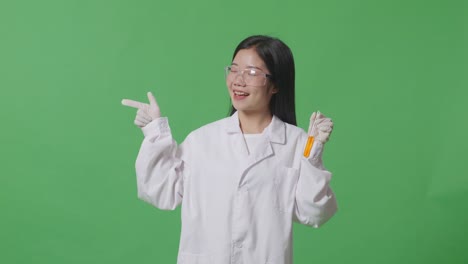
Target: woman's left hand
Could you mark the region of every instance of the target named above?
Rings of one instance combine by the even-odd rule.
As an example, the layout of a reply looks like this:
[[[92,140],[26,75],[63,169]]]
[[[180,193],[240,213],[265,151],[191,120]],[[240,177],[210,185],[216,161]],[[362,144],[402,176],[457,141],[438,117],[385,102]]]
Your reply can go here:
[[[315,139],[319,141],[323,144],[327,142],[333,129],[333,124],[332,119],[328,118],[318,111],[319,112],[313,112],[310,119],[309,131],[309,135],[312,135]]]

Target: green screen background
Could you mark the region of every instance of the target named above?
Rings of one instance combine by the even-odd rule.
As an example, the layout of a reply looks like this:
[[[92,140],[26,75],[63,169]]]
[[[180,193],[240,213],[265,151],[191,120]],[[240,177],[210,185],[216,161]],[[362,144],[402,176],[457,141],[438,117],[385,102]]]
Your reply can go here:
[[[334,120],[335,130],[324,154],[325,164],[334,174],[332,184],[339,203],[339,212],[321,229],[294,225],[294,263],[468,263],[468,176],[466,171],[468,95],[468,5],[466,1],[376,0],[350,1],[135,1],[125,0],[103,1],[2,1],[0,5],[0,87],[1,91],[0,184],[0,263],[175,263],[180,231],[180,211],[161,211],[137,199],[134,164],[142,137],[141,131],[133,125],[135,110],[120,105],[122,97],[145,101],[147,91],[153,91],[165,116],[169,116],[175,139],[180,143],[191,130],[226,116],[229,105],[222,68],[229,63],[235,46],[249,34],[268,34],[281,38],[292,48],[296,62],[297,115],[300,128],[307,128],[310,113],[319,110]]]

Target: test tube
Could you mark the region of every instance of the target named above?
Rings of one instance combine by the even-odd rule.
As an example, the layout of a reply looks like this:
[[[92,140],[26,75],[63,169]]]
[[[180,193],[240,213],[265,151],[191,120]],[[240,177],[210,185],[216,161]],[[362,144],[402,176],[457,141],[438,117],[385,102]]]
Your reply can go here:
[[[308,158],[310,154],[314,141],[314,137],[312,134],[313,129],[315,126],[315,121],[318,115],[320,115],[320,111],[317,111],[316,116],[315,114],[313,121],[311,118],[308,134],[308,139],[303,153],[304,157]]]

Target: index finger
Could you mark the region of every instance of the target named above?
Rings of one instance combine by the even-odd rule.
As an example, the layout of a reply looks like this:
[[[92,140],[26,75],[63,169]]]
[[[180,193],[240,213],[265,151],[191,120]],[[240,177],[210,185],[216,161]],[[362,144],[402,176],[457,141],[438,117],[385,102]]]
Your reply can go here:
[[[121,105],[123,105],[139,109],[141,109],[145,108],[147,104],[140,102],[132,100],[127,99],[123,99],[121,103],[123,104]]]

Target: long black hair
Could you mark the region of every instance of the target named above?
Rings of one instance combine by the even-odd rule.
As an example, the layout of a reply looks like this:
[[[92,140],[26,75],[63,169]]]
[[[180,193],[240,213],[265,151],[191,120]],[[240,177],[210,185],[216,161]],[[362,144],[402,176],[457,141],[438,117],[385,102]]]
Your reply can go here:
[[[272,95],[269,106],[271,114],[275,115],[284,122],[297,126],[295,110],[295,69],[293,56],[291,51],[287,45],[277,38],[263,35],[254,35],[247,38],[240,42],[236,48],[232,58],[233,61],[239,50],[244,49],[254,48],[259,56],[264,62],[272,77],[269,78],[278,92]],[[231,116],[236,110],[231,104]]]

